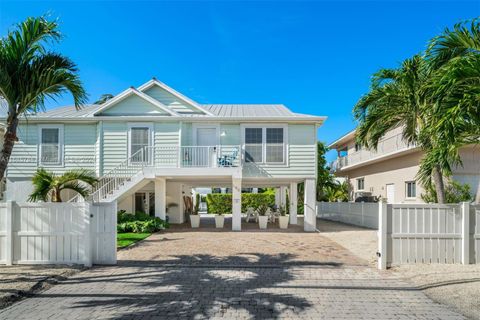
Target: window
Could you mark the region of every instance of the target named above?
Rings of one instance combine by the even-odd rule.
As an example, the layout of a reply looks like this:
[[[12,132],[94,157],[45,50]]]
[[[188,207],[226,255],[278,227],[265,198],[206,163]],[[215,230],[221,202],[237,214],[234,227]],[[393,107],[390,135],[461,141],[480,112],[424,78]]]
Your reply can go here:
[[[416,182],[414,181],[408,181],[410,182],[406,182],[406,197],[409,198],[416,198]]]
[[[278,164],[285,163],[285,131],[283,127],[255,127],[251,128],[245,128],[245,162],[266,163],[276,163]]]
[[[271,163],[269,162],[276,163],[284,163],[284,145],[283,128],[266,128],[266,162]]]
[[[364,178],[360,178],[358,179],[357,180],[357,190],[364,190]]]
[[[263,162],[263,128],[245,128],[245,162]]]
[[[134,163],[143,163],[148,162],[149,158],[150,150],[148,147],[150,146],[150,127],[146,126],[132,126],[130,129],[130,135],[129,153],[130,161]]]
[[[63,134],[61,126],[54,126],[50,127],[40,127],[40,148],[39,152],[40,156],[40,161],[38,162],[42,165],[61,165],[63,157],[62,156],[63,149],[62,144],[62,134]]]
[[[362,149],[362,145],[359,143],[355,143],[355,151],[360,151]]]

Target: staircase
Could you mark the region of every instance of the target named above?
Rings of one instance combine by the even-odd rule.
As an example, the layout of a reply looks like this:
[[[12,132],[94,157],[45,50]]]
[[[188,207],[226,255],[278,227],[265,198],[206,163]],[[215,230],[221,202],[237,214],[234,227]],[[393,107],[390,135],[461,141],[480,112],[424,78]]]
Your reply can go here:
[[[144,157],[147,149],[141,149],[125,160],[113,169],[100,178],[94,187],[91,194],[88,199],[94,202],[110,202],[116,200],[123,194],[135,188],[141,188],[149,182],[146,178],[145,170],[151,167],[150,161],[139,161],[139,159],[145,159],[149,157]],[[83,201],[83,197],[78,194],[67,202],[79,202]]]

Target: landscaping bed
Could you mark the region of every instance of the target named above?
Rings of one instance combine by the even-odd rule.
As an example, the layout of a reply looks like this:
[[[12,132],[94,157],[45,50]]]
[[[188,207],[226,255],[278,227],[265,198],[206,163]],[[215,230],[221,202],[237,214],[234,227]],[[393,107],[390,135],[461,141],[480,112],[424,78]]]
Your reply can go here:
[[[149,215],[142,212],[130,213],[123,211],[119,211],[117,218],[117,248],[120,249],[131,245],[146,238],[153,233],[169,227],[169,223],[157,217],[152,217]]]

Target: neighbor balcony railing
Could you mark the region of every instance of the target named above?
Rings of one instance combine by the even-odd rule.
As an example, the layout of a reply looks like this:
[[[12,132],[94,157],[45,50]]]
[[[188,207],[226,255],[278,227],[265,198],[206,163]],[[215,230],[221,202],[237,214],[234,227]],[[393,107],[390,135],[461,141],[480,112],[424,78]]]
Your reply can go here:
[[[398,134],[382,139],[378,142],[377,150],[366,149],[362,149],[358,151],[352,153],[338,158],[330,164],[331,171],[335,171],[347,166],[349,166],[357,164],[377,158],[398,152],[411,149],[417,146],[413,144],[408,144],[403,138],[402,134],[398,132]]]

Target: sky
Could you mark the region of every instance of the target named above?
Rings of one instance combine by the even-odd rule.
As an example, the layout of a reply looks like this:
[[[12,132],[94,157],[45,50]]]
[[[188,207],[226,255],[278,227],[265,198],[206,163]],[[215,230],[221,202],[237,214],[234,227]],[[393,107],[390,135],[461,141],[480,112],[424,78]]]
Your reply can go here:
[[[480,0],[468,2],[452,1],[290,1],[241,2],[237,1],[180,1],[176,2],[156,1],[87,1],[83,2],[65,1],[12,1],[0,0],[0,35],[5,36],[16,24],[27,17],[48,14],[53,19],[58,19],[64,40],[51,48],[69,57],[78,65],[81,78],[93,103],[103,93],[117,94],[131,86],[138,86],[154,77],[200,103],[282,103],[295,112],[329,117],[318,133],[319,141],[330,143],[355,127],[351,109],[362,95],[368,91],[371,75],[380,68],[393,68],[405,59],[425,49],[428,40],[458,22],[480,16]],[[66,95],[56,102],[49,103],[48,108],[71,104],[72,98]],[[331,161],[335,155],[332,150],[327,157]]]

